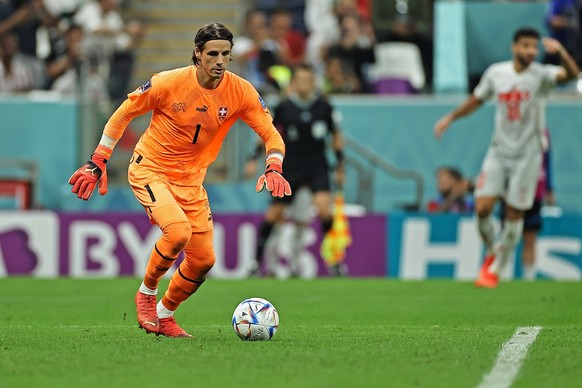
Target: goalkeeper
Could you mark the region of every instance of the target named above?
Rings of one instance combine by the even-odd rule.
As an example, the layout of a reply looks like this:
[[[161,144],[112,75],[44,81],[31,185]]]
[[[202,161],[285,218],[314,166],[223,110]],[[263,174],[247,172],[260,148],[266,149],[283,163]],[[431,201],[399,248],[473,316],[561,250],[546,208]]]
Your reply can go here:
[[[107,192],[106,164],[129,122],[135,117],[153,111],[151,122],[136,146],[128,168],[128,180],[137,199],[143,206],[151,222],[161,227],[162,235],[153,248],[148,262],[143,281],[135,296],[138,324],[147,332],[173,337],[192,337],[176,323],[173,315],[178,306],[199,288],[215,261],[213,246],[213,222],[206,191],[202,184],[208,167],[216,158],[224,139],[230,128],[240,117],[265,141],[266,155],[266,169],[257,182],[257,191],[267,188],[275,198],[292,194],[289,185],[281,173],[285,146],[280,135],[273,125],[269,110],[257,92],[249,82],[225,70],[232,57],[233,35],[224,25],[215,23],[203,26],[195,36],[192,65],[155,74],[151,79],[128,96],[107,122],[100,142],[90,160],[69,178],[73,193],[83,200],[88,200],[96,187],[102,196]],[[172,266],[183,250],[185,254],[184,259],[172,277],[168,288],[163,297],[157,302],[158,281]]]

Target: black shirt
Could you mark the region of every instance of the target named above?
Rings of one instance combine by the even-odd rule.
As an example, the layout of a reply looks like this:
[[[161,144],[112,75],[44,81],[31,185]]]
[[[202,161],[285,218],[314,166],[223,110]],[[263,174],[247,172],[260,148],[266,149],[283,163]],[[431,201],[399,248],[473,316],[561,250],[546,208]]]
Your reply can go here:
[[[332,107],[324,96],[317,95],[308,100],[301,100],[296,96],[292,96],[282,101],[275,110],[273,123],[282,135],[286,148],[284,165],[304,166],[314,163],[323,163],[327,165],[326,152],[326,137],[337,130],[337,125]]]

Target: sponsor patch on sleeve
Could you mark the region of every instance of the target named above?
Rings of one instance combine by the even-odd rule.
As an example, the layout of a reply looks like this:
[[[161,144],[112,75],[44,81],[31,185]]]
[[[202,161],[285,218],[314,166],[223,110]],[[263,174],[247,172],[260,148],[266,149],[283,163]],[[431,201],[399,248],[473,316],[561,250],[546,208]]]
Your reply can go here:
[[[268,109],[266,104],[260,95],[257,97],[259,98],[259,102],[260,102],[263,109],[266,110]]]
[[[138,88],[139,93],[142,94],[146,92],[152,87],[151,80],[151,79],[149,80]]]

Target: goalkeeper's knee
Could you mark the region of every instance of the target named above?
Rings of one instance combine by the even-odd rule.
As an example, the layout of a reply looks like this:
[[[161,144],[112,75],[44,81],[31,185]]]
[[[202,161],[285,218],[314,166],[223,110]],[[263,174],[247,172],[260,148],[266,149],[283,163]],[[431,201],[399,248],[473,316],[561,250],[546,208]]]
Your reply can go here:
[[[178,221],[165,226],[162,229],[163,234],[158,243],[158,248],[163,254],[167,254],[170,257],[176,257],[187,245],[192,235],[192,227],[188,221]]]
[[[180,267],[194,278],[200,281],[204,280],[207,273],[211,270],[215,263],[214,249],[210,247],[205,248],[185,248],[185,254],[184,265]]]

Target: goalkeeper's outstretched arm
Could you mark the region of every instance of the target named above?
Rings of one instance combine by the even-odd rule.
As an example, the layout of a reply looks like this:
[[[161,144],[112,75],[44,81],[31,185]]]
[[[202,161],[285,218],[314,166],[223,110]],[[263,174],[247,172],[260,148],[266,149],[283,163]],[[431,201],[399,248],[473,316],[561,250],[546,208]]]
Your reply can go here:
[[[107,184],[108,182],[106,168],[106,164],[110,158],[117,143],[122,136],[125,130],[132,119],[140,114],[133,106],[131,101],[127,98],[112,115],[105,126],[102,136],[98,145],[88,161],[81,167],[74,172],[69,181],[72,186],[72,191],[79,199],[88,200],[91,196],[95,188],[98,184],[98,190],[101,195],[105,195],[108,191]]]

